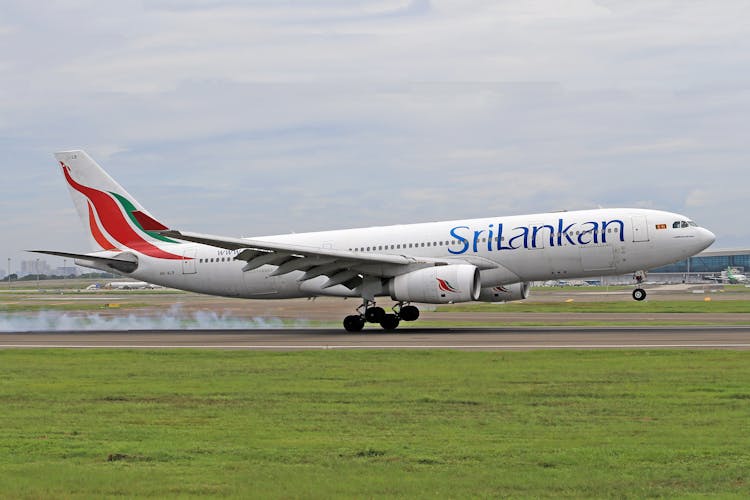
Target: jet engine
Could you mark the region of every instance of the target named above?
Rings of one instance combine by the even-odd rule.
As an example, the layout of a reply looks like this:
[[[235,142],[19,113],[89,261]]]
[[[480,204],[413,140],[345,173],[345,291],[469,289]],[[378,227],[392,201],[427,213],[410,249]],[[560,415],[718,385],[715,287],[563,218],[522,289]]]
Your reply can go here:
[[[478,300],[485,302],[506,302],[526,299],[529,295],[531,283],[527,282],[520,282],[511,284],[492,287],[486,287],[481,289],[481,292]]]
[[[393,300],[442,304],[477,300],[480,294],[480,274],[478,268],[472,265],[464,264],[438,266],[422,269],[394,277],[388,283],[388,291]]]

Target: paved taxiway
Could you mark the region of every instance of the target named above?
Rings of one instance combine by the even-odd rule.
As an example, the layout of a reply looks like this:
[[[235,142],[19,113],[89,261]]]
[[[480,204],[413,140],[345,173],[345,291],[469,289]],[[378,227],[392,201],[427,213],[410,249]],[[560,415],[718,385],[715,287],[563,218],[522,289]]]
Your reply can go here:
[[[681,326],[677,327],[551,327],[402,329],[397,333],[384,333],[373,328],[356,335],[332,329],[261,330],[124,331],[0,333],[0,348],[102,348],[147,349],[179,348],[270,350],[338,349],[438,349],[491,350],[668,348],[750,349],[750,326]]]

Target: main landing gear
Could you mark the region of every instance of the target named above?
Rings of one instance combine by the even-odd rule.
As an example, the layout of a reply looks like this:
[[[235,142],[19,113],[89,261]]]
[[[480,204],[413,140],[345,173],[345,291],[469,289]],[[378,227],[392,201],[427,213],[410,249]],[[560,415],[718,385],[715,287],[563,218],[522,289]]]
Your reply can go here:
[[[633,299],[637,301],[643,301],[647,296],[646,291],[640,286],[642,283],[646,275],[646,271],[639,271],[634,274],[633,278],[636,282],[637,287],[633,290],[632,295]]]
[[[362,305],[357,308],[358,314],[346,316],[343,322],[344,329],[349,332],[358,332],[362,330],[367,322],[372,323],[379,323],[384,330],[389,331],[393,331],[397,329],[401,321],[414,321],[418,319],[420,313],[417,307],[399,302],[392,309],[394,313],[386,313],[384,309],[375,305],[375,302],[365,299]]]

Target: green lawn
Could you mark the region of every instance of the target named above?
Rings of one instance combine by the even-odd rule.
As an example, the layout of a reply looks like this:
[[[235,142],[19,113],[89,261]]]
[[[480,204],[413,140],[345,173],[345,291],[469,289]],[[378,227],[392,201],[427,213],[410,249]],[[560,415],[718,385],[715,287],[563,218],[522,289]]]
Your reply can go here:
[[[114,299],[112,304],[103,301],[82,303],[75,302],[71,303],[30,303],[26,302],[14,303],[0,303],[0,312],[5,313],[49,312],[53,311],[62,312],[89,311],[99,311],[105,309],[130,309],[137,308],[152,307],[152,304],[145,302],[140,303],[130,302],[121,302]]]
[[[0,350],[0,498],[96,498],[104,496],[203,496],[312,498],[349,497],[612,497],[623,498],[700,496],[747,498],[750,494],[750,351],[539,351],[535,352],[357,351],[275,353],[210,351]]]
[[[566,312],[589,313],[734,313],[750,313],[750,301],[738,300],[713,300],[706,302],[702,298],[694,300],[654,301],[637,302],[632,300],[604,302],[514,302],[501,304],[473,303],[460,304],[438,307],[436,311],[443,312],[513,312],[556,313]]]

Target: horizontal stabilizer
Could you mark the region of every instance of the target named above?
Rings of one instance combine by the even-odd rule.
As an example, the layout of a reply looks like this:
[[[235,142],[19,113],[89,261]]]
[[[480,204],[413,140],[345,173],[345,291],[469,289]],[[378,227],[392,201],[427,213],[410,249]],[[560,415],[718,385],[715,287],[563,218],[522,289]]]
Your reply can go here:
[[[29,250],[29,252],[38,253],[74,259],[76,261],[86,261],[91,262],[100,266],[105,266],[113,270],[123,273],[133,273],[138,267],[138,261],[136,256],[128,254],[119,254],[123,257],[118,258],[87,254],[80,254],[56,251],[36,250]]]

